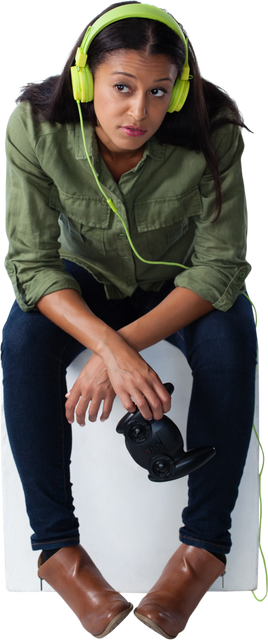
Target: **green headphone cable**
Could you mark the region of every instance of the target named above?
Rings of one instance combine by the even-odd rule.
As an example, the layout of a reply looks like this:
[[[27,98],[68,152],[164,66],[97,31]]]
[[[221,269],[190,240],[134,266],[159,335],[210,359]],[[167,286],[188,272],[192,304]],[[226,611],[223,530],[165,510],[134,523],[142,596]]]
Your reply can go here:
[[[133,244],[129,233],[126,225],[124,221],[113,202],[107,195],[101,185],[95,170],[90,159],[87,148],[84,127],[81,106],[80,101],[76,100],[78,108],[81,127],[82,137],[85,151],[88,162],[92,171],[98,187],[100,190],[109,206],[112,210],[119,218],[123,226],[129,243],[131,247],[133,252],[139,260],[145,263],[149,264],[153,264],[171,266],[177,266],[186,269],[190,268],[179,263],[167,262],[151,261],[141,257],[138,253]]]

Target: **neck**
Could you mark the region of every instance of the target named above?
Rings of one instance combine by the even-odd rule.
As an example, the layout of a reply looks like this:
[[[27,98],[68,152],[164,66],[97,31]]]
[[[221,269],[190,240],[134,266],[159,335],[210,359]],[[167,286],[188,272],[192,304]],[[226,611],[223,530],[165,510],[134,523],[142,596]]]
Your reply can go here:
[[[103,159],[107,158],[114,162],[120,162],[121,160],[125,161],[132,160],[138,158],[137,163],[142,158],[145,147],[145,144],[135,150],[118,150],[110,148],[102,141],[98,134],[98,131],[96,130],[97,141],[99,152]]]

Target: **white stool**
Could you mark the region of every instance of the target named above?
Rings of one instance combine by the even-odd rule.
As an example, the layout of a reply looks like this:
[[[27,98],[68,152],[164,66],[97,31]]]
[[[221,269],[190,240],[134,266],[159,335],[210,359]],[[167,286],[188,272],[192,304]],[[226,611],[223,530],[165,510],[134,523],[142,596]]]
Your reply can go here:
[[[117,398],[110,419],[104,423],[87,423],[85,427],[73,426],[73,449],[71,471],[75,507],[80,523],[81,542],[106,578],[115,588],[124,593],[147,592],[159,576],[166,562],[179,545],[178,530],[181,524],[181,512],[187,501],[187,478],[165,483],[153,483],[148,480],[148,472],[137,465],[126,449],[123,436],[116,433],[116,426],[125,411]],[[212,587],[213,591],[254,590],[257,584],[258,546],[258,442],[253,432],[248,456],[232,521],[232,550],[228,557],[227,571],[223,585],[220,577]],[[29,541],[31,533],[25,509],[23,492],[11,453],[3,420],[3,480],[4,526],[7,589],[11,591],[39,591],[36,566],[38,554],[32,552]],[[180,428],[185,443],[185,430],[191,386],[191,373],[183,355],[166,341],[143,352],[143,356],[158,373],[163,382],[175,382],[175,390],[172,397],[172,408],[169,415]],[[72,386],[80,371],[89,357],[91,352],[84,351],[68,370],[68,388]],[[255,425],[258,430],[258,392],[256,394]],[[49,586],[44,583],[44,589],[50,590]]]

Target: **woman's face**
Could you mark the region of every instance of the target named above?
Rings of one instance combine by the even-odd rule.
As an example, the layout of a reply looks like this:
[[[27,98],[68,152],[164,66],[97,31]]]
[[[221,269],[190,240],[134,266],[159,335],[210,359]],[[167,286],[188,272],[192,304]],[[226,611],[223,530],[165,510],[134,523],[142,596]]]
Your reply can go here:
[[[171,100],[172,90],[177,74],[177,67],[169,58],[163,55],[147,56],[140,52],[134,51],[118,50],[110,55],[96,70],[94,77],[94,106],[98,124],[96,128],[96,132],[102,143],[112,152],[127,153],[139,149],[159,128],[165,116]]]

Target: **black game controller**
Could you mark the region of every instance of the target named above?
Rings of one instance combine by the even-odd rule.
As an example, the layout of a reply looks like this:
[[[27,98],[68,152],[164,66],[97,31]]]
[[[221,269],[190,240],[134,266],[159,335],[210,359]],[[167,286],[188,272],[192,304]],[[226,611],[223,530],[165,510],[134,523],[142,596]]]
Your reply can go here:
[[[183,438],[178,428],[172,420],[165,415],[159,420],[145,420],[138,409],[133,413],[127,413],[119,422],[115,431],[124,435],[126,447],[133,458],[138,464],[149,471],[148,479],[155,482],[163,482],[180,478],[192,472],[200,467],[208,461],[215,455],[216,451],[214,447],[208,446],[193,449],[187,452],[183,451]],[[166,383],[164,386],[171,395],[175,387],[170,383]]]

